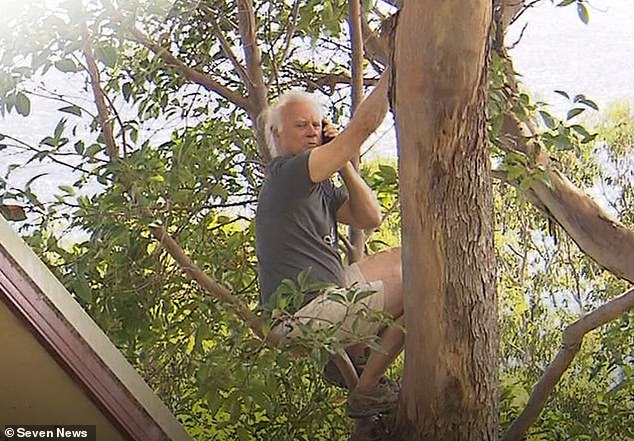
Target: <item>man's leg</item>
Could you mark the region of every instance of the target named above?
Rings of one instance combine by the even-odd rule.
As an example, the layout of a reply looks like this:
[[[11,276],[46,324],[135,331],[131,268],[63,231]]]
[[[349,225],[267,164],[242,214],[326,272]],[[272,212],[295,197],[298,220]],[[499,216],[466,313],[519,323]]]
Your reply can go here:
[[[383,281],[384,291],[384,311],[396,319],[403,314],[402,275],[401,252],[401,248],[397,247],[367,257],[357,263],[361,272],[368,282],[379,280]]]
[[[395,326],[392,326],[385,329],[381,335],[379,343],[384,352],[375,351],[371,351],[370,355],[359,379],[356,389],[363,393],[370,392],[377,384],[387,369],[402,350],[404,342],[404,336],[403,331]],[[403,316],[394,321],[396,325],[402,326]]]
[[[383,311],[390,315],[395,320],[402,316],[403,312],[402,281],[401,258],[401,248],[397,247],[369,256],[358,262],[358,266],[366,281],[370,282],[380,280],[383,282],[384,292],[384,304]],[[352,357],[358,357],[364,355],[367,346],[361,343],[346,348],[346,350]]]
[[[403,305],[401,259],[400,248],[395,248],[369,257],[359,262],[359,268],[367,281],[382,280],[384,289],[384,312],[394,319],[397,325],[403,325]],[[359,402],[358,397],[362,395],[372,395],[380,380],[389,366],[402,350],[404,342],[404,333],[398,326],[391,326],[382,331],[379,343],[385,352],[372,351],[357,384],[352,401]],[[363,416],[364,409],[355,409],[355,405],[349,400],[349,411],[351,416]],[[392,400],[396,397],[393,392],[387,391],[386,400]],[[389,403],[380,403],[377,407],[385,409],[389,408]],[[382,397],[374,397],[381,401]]]

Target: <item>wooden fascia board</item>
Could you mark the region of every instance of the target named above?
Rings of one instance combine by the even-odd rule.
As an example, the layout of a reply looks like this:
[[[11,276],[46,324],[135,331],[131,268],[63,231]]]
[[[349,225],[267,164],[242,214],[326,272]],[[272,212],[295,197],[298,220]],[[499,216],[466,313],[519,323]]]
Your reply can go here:
[[[38,339],[67,372],[76,378],[113,424],[121,428],[130,439],[136,441],[191,441],[191,438],[165,406],[107,337],[44,264],[0,216],[0,297],[33,331]]]

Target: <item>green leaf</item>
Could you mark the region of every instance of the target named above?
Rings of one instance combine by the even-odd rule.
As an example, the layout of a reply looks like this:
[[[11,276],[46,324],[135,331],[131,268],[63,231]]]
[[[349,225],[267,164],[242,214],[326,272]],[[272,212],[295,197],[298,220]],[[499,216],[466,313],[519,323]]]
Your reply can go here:
[[[213,418],[223,406],[223,398],[220,394],[218,390],[214,388],[214,389],[210,390],[206,395],[208,406],[209,406],[210,414]]]
[[[49,136],[48,136],[39,142],[42,143],[40,144],[47,145],[53,147],[55,147],[57,144],[56,140],[53,138]]]
[[[66,73],[72,72],[76,72],[79,70],[73,60],[69,59],[63,59],[54,63],[54,66],[60,71]]]
[[[83,141],[79,140],[74,145],[75,150],[78,154],[82,155],[83,154],[85,149],[85,145]]]
[[[584,137],[580,142],[583,144],[585,144],[595,140],[598,135],[598,133],[593,133],[595,134],[589,134],[589,135]]]
[[[555,121],[553,118],[548,112],[539,110],[539,113],[546,126],[550,129],[553,129],[555,126]]]
[[[59,111],[68,113],[81,117],[82,113],[81,109],[78,106],[74,105],[70,105],[72,106],[68,106],[60,108],[57,110]]]
[[[248,441],[251,439],[248,432],[247,431],[243,426],[238,426],[237,429],[238,439],[241,441]]]
[[[124,83],[122,86],[122,92],[125,100],[129,102],[130,98],[132,94],[132,87],[131,83]]]
[[[595,102],[584,97],[585,98],[580,99],[579,102],[597,111],[599,110],[598,106]]]
[[[118,55],[117,51],[114,47],[110,46],[100,46],[95,49],[95,56],[107,66],[111,68],[115,67],[118,61]]]
[[[29,98],[23,92],[18,92],[16,96],[16,100],[15,105],[17,110],[19,114],[23,116],[27,116],[30,114],[31,106]]]
[[[91,303],[93,299],[92,291],[86,280],[83,276],[78,276],[74,281],[73,285],[72,283],[73,290],[78,297],[86,303]]]
[[[583,108],[574,108],[570,110],[569,110],[567,114],[567,118],[565,119],[569,120],[573,118],[583,112],[584,112],[585,109]]]
[[[59,139],[64,131],[67,120],[65,118],[61,118],[63,119],[60,119],[54,130],[54,138]]]
[[[72,186],[64,185],[59,185],[58,188],[66,193],[71,196],[74,196],[75,194],[75,190]]]
[[[570,99],[570,98],[569,94],[564,91],[560,90],[554,90],[554,92],[565,97],[565,98]]]
[[[571,129],[578,133],[580,135],[585,138],[589,137],[592,135],[587,131],[588,130],[584,127],[580,125],[576,124],[575,125],[571,125],[570,128]]]
[[[99,152],[103,149],[102,148],[100,144],[94,143],[96,144],[92,144],[86,149],[85,154],[88,157],[93,157]]]
[[[385,182],[390,183],[395,183],[397,180],[397,174],[395,168],[389,165],[381,164],[379,166],[379,170],[380,174]]]
[[[579,0],[564,0],[555,6],[559,7],[563,7],[571,4]]]
[[[553,137],[551,141],[554,146],[561,150],[568,151],[566,150],[571,150],[573,147],[570,141],[569,137],[564,134],[561,133],[554,137]]]
[[[580,1],[577,5],[577,11],[579,16],[581,20],[584,24],[588,24],[589,22],[589,14],[587,9],[584,3]]]

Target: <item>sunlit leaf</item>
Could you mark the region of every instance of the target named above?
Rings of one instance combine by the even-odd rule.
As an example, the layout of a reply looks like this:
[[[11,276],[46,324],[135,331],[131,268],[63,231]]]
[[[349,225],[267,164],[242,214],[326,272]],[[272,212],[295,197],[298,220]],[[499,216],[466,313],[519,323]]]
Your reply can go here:
[[[579,17],[583,23],[588,24],[589,22],[589,13],[587,8],[583,2],[579,2],[577,5],[577,10]]]

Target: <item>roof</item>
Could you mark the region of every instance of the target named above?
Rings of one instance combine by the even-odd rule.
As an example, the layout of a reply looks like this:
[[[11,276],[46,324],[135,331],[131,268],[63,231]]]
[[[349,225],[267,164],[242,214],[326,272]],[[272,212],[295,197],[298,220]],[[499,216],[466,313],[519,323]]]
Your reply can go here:
[[[19,371],[29,364],[29,360],[37,366],[37,373],[30,376],[34,381],[43,376],[44,363],[56,364],[71,381],[103,416],[125,439],[136,441],[191,441],[190,437],[176,419],[109,339],[45,265],[14,231],[0,215],[0,319],[4,318],[0,335],[0,347],[14,344],[12,359],[21,360],[12,372],[14,377],[19,377]],[[17,404],[8,408],[7,394],[15,380],[0,375],[0,388],[4,397],[5,407],[0,404],[0,423],[15,424],[19,422],[3,420],[12,417]],[[20,353],[37,351],[36,346],[43,348],[44,358],[34,355],[30,358],[19,357]],[[55,400],[68,393],[61,390],[53,393],[49,391],[44,400]],[[24,343],[16,347],[23,335],[30,335],[35,344]],[[32,401],[28,406],[41,406],[41,397]],[[46,424],[61,424],[61,420]],[[10,333],[6,328],[12,326]],[[16,320],[8,319],[12,315]]]

